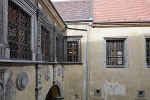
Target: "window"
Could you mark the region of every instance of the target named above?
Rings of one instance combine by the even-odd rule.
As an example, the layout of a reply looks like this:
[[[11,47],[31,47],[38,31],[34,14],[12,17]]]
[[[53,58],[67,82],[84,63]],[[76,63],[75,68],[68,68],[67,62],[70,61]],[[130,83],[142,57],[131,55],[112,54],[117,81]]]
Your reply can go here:
[[[66,48],[67,54],[66,52],[67,56],[67,59],[66,57],[67,62],[81,62],[81,46],[80,41],[81,43],[80,38],[76,39],[78,38],[68,38],[67,43],[67,50]]]
[[[150,65],[150,39],[146,39],[146,57],[147,65]]]
[[[124,65],[124,41],[123,40],[121,41],[108,41],[110,40],[106,41],[106,59],[107,65]]]
[[[67,61],[70,62],[78,62],[78,42],[76,41],[67,41]]]
[[[10,49],[10,58],[22,60],[30,60],[32,59],[31,42],[31,17],[24,11],[23,10],[13,3],[9,1],[8,8],[8,37],[7,37]]]
[[[125,49],[127,49],[126,45],[127,47],[126,43],[126,39],[122,38],[106,38],[106,54],[105,58],[106,56],[105,61],[106,67],[125,67],[127,64],[127,50]]]
[[[50,61],[50,34],[46,28],[42,26],[41,29],[41,45],[42,57],[43,61]]]

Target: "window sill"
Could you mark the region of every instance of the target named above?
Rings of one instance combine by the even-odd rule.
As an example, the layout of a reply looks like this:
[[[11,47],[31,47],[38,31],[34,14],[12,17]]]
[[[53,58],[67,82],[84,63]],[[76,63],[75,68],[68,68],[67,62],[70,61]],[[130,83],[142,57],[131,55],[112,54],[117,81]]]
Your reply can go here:
[[[150,68],[150,65],[146,65],[146,68]]]
[[[64,65],[71,65],[75,64],[78,65],[76,64],[81,65],[84,63],[82,62],[63,62]]]
[[[106,65],[106,68],[126,68],[126,66],[122,65],[109,65],[111,66]]]

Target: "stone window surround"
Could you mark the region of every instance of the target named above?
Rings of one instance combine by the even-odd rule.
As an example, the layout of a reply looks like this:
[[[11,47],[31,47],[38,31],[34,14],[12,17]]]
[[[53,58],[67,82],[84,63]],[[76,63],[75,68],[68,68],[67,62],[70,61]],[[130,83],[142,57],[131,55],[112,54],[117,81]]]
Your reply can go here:
[[[2,0],[0,3],[2,3],[2,5],[4,5],[0,10],[1,10],[3,11],[2,16],[3,20],[6,20],[1,23],[3,23],[3,27],[4,27],[6,28],[2,29],[2,33],[6,33],[1,35],[4,37],[3,43],[5,47],[4,46],[5,50],[5,58],[9,59],[10,57],[10,52],[8,43],[7,39],[8,31],[7,33],[8,29],[8,26],[7,28],[8,24],[8,1],[12,2],[22,9],[23,10],[28,14],[31,16],[31,27],[34,25],[37,25],[35,24],[36,22],[36,17],[35,19],[36,13],[37,8],[30,2],[32,1],[26,0],[21,1],[23,0]],[[34,49],[35,44],[33,38],[34,40],[35,34],[33,33],[36,33],[36,29],[31,28],[31,46],[32,53],[33,57],[32,55],[32,60],[35,60],[35,54],[34,54],[36,49]]]
[[[128,66],[128,37],[126,36],[118,36],[114,37],[115,36],[111,37],[102,37],[104,38],[103,45],[104,56],[103,57],[103,64],[104,68],[127,68]],[[106,41],[109,40],[121,40],[119,39],[124,39],[124,65],[108,65],[110,66],[106,65]]]
[[[72,63],[81,63],[82,62],[81,57],[82,57],[81,52],[81,48],[82,50],[81,45],[81,40],[82,36],[66,36],[66,39],[64,47],[65,45],[64,49],[65,48],[64,54],[65,55],[64,58],[65,60],[65,62]],[[78,61],[76,62],[68,62],[67,59],[67,45],[67,41],[77,41],[78,43],[78,53],[79,51],[78,56]]]
[[[150,68],[150,65],[147,65],[147,53],[146,44],[146,40],[149,39],[150,39],[150,36],[145,36],[145,64],[146,68]]]

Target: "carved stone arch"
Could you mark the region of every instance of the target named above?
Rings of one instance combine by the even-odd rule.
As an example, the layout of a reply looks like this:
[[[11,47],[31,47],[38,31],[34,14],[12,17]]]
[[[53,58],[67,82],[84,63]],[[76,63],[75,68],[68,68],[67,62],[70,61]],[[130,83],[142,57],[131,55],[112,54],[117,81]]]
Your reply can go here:
[[[63,96],[62,89],[61,85],[59,81],[54,81],[56,82],[51,83],[45,96],[45,99],[43,100],[52,100],[59,99],[59,100],[63,99]]]

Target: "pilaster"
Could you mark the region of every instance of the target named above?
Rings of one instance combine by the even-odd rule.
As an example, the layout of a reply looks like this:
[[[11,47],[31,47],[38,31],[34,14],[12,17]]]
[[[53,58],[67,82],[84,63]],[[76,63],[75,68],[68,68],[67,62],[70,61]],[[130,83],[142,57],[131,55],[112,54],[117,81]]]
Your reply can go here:
[[[42,100],[42,67],[44,66],[40,65],[36,65],[36,100]]]

